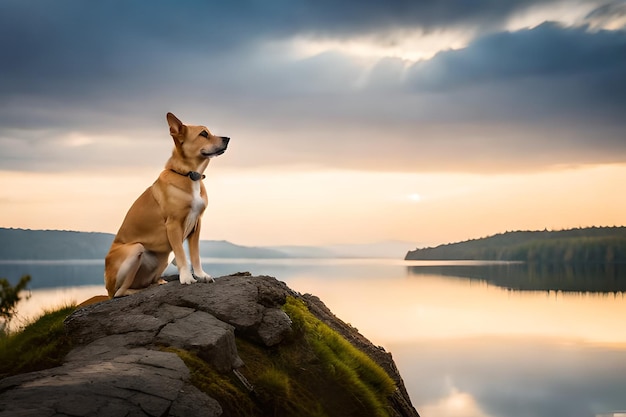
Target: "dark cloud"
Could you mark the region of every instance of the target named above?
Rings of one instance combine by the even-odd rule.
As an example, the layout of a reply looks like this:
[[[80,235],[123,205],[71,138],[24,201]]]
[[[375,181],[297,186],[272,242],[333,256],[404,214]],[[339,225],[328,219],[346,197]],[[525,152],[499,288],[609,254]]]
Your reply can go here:
[[[585,21],[593,25],[604,25],[613,23],[626,17],[626,2],[622,1],[614,1],[603,5],[593,10],[585,17]]]
[[[296,35],[347,37],[360,34],[383,34],[387,30],[401,27],[426,30],[460,24],[490,26],[499,24],[514,12],[536,3],[530,0],[501,2],[491,0],[459,1],[454,3],[437,1],[342,1],[283,1],[263,3],[249,1],[234,3],[200,1],[182,5],[160,0],[147,4],[136,1],[116,1],[93,3],[67,0],[60,2],[28,2],[8,1],[0,5],[0,47],[2,51],[0,90],[1,100],[51,96],[78,103],[103,101],[108,96],[157,88],[168,91],[167,86],[177,82],[179,77],[204,72],[205,77],[199,79],[211,87],[222,86],[224,79],[210,82],[226,73],[237,77],[237,84],[255,76],[246,70],[246,55],[253,54],[257,45],[269,39],[284,39]],[[308,66],[304,63],[294,70],[306,72]],[[232,92],[233,85],[226,84]]]
[[[413,81],[418,88],[429,90],[454,89],[467,84],[473,85],[477,83],[505,81],[536,77],[547,78],[566,77],[594,73],[601,76],[622,73],[626,67],[626,31],[607,31],[589,32],[586,27],[567,28],[555,23],[548,22],[532,29],[525,29],[514,32],[502,32],[488,35],[473,42],[466,48],[459,50],[440,52],[433,59],[418,63],[411,69]]]
[[[363,1],[353,0],[336,1],[332,0],[316,0],[294,1],[285,0],[273,3],[269,8],[265,5],[254,10],[256,14],[255,20],[271,31],[289,35],[296,33],[308,33],[323,36],[350,36],[393,28],[420,28],[427,31],[445,26],[482,24],[490,26],[498,24],[516,12],[537,4],[545,4],[550,2],[535,0],[517,0],[504,2],[495,0],[450,1],[430,0],[417,1],[407,0],[394,0],[390,1],[368,0]],[[259,25],[251,22],[244,16],[245,22],[255,28]]]
[[[188,58],[184,52],[213,57],[240,47],[268,39],[279,39],[299,34],[304,34],[334,37],[376,32],[398,27],[430,29],[452,24],[500,21],[514,11],[537,2],[530,0],[501,2],[493,0],[458,1],[453,4],[434,0],[417,2],[404,0],[385,1],[326,1],[226,2],[198,1],[182,5],[162,0],[147,3],[136,1],[111,1],[94,3],[67,0],[59,2],[29,2],[7,1],[0,5],[0,46],[3,52],[1,92],[26,94],[63,88],[66,94],[81,94],[87,83],[96,81],[104,85],[119,85],[119,79],[130,77],[128,83],[137,82],[140,74],[147,74],[158,65],[160,71],[173,71]]]

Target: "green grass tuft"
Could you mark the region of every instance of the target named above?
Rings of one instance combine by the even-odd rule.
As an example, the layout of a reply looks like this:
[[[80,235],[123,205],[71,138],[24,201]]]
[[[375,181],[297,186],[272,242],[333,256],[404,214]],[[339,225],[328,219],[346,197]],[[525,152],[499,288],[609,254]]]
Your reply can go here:
[[[75,305],[68,305],[52,311],[47,311],[37,319],[25,326],[23,330],[4,336],[0,338],[0,376],[12,375],[55,367],[60,365],[71,348],[71,345],[63,324],[64,319],[75,310]]]
[[[285,372],[272,366],[270,366],[259,374],[254,380],[259,401],[263,404],[266,409],[272,410],[272,414],[277,415],[283,414],[282,410],[291,408],[294,401],[291,390],[291,377]]]
[[[268,368],[259,375],[256,380],[257,385],[262,387],[271,397],[278,398],[290,399],[291,395],[291,386],[290,377],[284,372],[275,368]]]

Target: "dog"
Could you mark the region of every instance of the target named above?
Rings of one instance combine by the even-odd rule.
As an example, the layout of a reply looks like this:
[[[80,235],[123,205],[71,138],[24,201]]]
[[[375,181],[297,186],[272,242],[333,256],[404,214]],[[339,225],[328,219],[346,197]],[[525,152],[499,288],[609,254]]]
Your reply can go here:
[[[190,284],[196,282],[213,282],[211,276],[202,270],[199,253],[199,239],[201,227],[201,217],[207,205],[207,195],[202,179],[211,158],[221,155],[226,151],[230,138],[213,135],[205,126],[184,125],[173,113],[167,113],[166,117],[174,144],[172,154],[156,181],[140,195],[128,211],[105,259],[104,279],[109,298],[129,295],[155,284],[165,283],[161,276],[168,264],[169,256],[173,250],[181,284]],[[186,257],[183,244],[187,239],[193,275]]]

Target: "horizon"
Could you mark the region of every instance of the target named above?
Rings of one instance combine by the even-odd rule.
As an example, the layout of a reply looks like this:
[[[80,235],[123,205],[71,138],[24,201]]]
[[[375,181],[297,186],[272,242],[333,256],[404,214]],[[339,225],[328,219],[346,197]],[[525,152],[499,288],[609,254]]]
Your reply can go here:
[[[621,191],[626,183],[626,1],[574,0],[523,0],[496,5],[478,1],[472,9],[448,2],[410,3],[398,1],[355,5],[348,1],[309,4],[298,0],[282,4],[238,6],[216,2],[155,3],[147,7],[115,1],[96,6],[73,0],[58,4],[43,2],[0,4],[0,25],[9,36],[0,37],[5,55],[0,67],[0,227],[116,233],[131,204],[155,180],[173,149],[164,115],[170,110],[185,123],[206,125],[214,134],[232,137],[228,151],[211,162],[205,174],[209,203],[203,218],[202,240],[235,242],[245,246],[324,246],[397,241],[430,246],[469,240],[513,230],[554,230],[626,224],[626,196]]]
[[[251,248],[265,248],[279,250],[282,248],[316,248],[337,249],[342,246],[351,247],[359,246],[396,245],[413,245],[413,242],[393,240],[353,243],[348,242],[336,243],[325,245],[293,245],[289,244],[267,245],[244,245],[237,242],[226,240],[204,239],[200,241],[224,243],[230,244],[237,246]],[[447,242],[443,242],[430,245],[418,245],[413,247],[409,247],[408,251],[424,249],[431,249],[440,246],[444,246],[465,243],[477,240],[486,239],[501,235],[516,233],[538,233],[543,232],[556,233],[576,230],[593,229],[615,229],[626,228],[626,225],[601,226],[595,225],[593,226],[553,230],[548,229],[540,230],[508,230],[489,235],[471,238],[461,241]],[[106,234],[114,237],[115,233],[102,232],[98,231],[84,231],[61,229],[30,229],[7,227],[0,226],[0,229],[29,231],[40,232],[56,232]]]

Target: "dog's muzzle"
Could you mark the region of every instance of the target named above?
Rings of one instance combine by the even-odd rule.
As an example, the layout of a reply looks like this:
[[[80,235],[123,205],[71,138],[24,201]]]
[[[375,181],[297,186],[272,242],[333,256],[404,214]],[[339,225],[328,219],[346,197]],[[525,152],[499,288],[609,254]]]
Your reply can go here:
[[[217,150],[213,152],[209,153],[202,152],[203,156],[208,158],[221,155],[226,151],[230,138],[228,137],[220,137],[222,140],[222,147]]]

